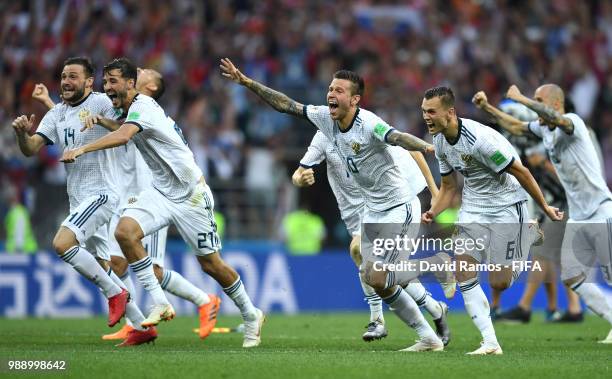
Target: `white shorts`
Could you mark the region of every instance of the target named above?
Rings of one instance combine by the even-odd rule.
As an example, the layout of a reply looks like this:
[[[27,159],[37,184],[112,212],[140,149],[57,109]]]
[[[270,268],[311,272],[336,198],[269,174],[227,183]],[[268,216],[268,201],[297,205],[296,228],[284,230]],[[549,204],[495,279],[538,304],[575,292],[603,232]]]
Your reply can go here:
[[[591,270],[595,265],[597,259],[604,278],[609,285],[612,285],[612,201],[607,201],[602,203],[596,212],[589,219],[577,221],[570,218],[567,223],[561,251],[561,280],[571,279],[584,274],[588,276]]]
[[[364,224],[361,239],[361,254],[364,262],[372,262],[395,263],[404,259],[410,259],[410,251],[394,249],[381,251],[380,246],[376,247],[376,240],[394,238],[399,237],[416,238],[419,234],[421,215],[421,207],[419,197],[415,197],[410,203],[405,203],[386,211],[379,212],[368,209],[365,210],[363,221]]]
[[[209,186],[200,182],[195,188],[190,198],[180,203],[173,202],[152,187],[142,192],[127,204],[121,216],[133,218],[139,224],[145,235],[149,235],[164,228],[173,223],[186,243],[190,246],[197,255],[206,255],[217,252],[221,249],[220,239],[217,233],[217,227],[214,217],[214,201]]]
[[[80,203],[76,208],[72,208],[69,216],[63,221],[61,225],[71,230],[75,235],[77,240],[81,245],[85,245],[86,249],[99,258],[105,260],[110,260],[110,250],[108,242],[109,225],[110,221],[118,206],[118,199],[113,195],[104,195],[92,195]]]
[[[461,210],[458,217],[456,232],[454,238],[455,256],[463,254],[470,256],[480,263],[507,265],[512,265],[512,261],[523,261],[527,260],[531,246],[536,237],[536,233],[534,225],[529,226],[529,217],[526,200],[503,209],[495,213],[474,213]]]
[[[144,248],[154,264],[164,268],[165,255],[168,227],[164,227],[158,231],[144,237],[141,242]],[[109,231],[109,237],[110,255],[120,257],[126,259],[114,235],[114,232],[120,218],[120,215],[116,215],[111,219]]]

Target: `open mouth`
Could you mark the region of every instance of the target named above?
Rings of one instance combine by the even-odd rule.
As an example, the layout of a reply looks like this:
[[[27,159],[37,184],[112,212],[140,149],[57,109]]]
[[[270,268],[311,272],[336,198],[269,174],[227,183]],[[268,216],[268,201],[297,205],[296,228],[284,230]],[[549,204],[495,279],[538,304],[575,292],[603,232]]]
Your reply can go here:
[[[106,92],[107,96],[112,100],[110,101],[113,101],[118,98],[117,94],[115,93],[110,93]]]
[[[328,103],[329,108],[332,112],[336,110],[339,106],[336,100],[329,100]]]

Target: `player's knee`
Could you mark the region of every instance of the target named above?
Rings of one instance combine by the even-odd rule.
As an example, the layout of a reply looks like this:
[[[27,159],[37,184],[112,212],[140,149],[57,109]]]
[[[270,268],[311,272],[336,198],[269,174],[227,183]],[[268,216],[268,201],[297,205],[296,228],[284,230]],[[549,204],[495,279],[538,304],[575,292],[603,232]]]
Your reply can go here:
[[[62,255],[69,249],[74,246],[78,245],[78,242],[72,237],[67,235],[66,233],[58,232],[54,238],[52,244],[54,249],[58,255]]]
[[[215,277],[215,275],[223,271],[225,267],[225,262],[216,254],[212,254],[202,257],[197,257],[199,262],[202,270],[207,274],[211,276]]]
[[[350,249],[350,254],[353,261],[356,265],[358,267],[361,265],[362,261],[359,242],[351,242]]]
[[[366,267],[365,272],[364,278],[366,283],[374,289],[377,293],[385,290],[386,286],[386,272],[382,271],[377,271],[370,267]]]
[[[503,291],[509,288],[511,283],[509,280],[499,280],[497,281],[492,281],[490,284],[492,289],[499,291]]]
[[[472,279],[476,276],[476,272],[466,271],[457,271],[456,270],[455,275],[456,280],[460,283],[465,282]]]
[[[140,239],[138,237],[135,229],[129,225],[120,223],[117,227],[115,231],[114,235],[118,243],[122,246],[138,243]]]

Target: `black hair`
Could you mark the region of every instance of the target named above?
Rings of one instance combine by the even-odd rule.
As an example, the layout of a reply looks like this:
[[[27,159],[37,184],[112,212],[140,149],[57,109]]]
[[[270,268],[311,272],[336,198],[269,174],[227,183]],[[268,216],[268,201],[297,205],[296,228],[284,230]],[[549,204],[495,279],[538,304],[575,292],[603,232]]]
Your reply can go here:
[[[86,76],[86,78],[93,77],[95,72],[95,68],[90,58],[81,56],[79,57],[70,57],[66,59],[63,63],[64,66],[71,65],[81,65]]]
[[[128,59],[124,57],[120,57],[122,58],[117,58],[111,61],[111,62],[104,66],[103,71],[104,74],[108,73],[113,70],[117,69],[120,70],[122,78],[131,79],[136,83],[137,77],[137,67]]]
[[[349,81],[353,83],[353,89],[352,93],[358,95],[363,96],[364,91],[365,87],[364,80],[356,73],[352,71],[346,70],[339,70],[334,73],[333,78],[338,79],[344,79]]]
[[[453,91],[448,87],[443,86],[434,87],[429,89],[425,92],[425,99],[429,100],[435,97],[440,97],[441,103],[445,108],[449,108],[454,107],[455,103],[455,97]]]

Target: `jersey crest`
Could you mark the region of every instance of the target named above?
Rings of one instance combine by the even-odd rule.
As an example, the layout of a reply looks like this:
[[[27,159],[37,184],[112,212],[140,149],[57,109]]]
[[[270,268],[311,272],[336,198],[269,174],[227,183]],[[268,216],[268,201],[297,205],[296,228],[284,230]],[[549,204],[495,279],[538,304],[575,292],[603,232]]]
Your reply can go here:
[[[357,154],[358,154],[361,148],[361,145],[357,142],[352,142],[351,145],[351,147],[354,153]]]

